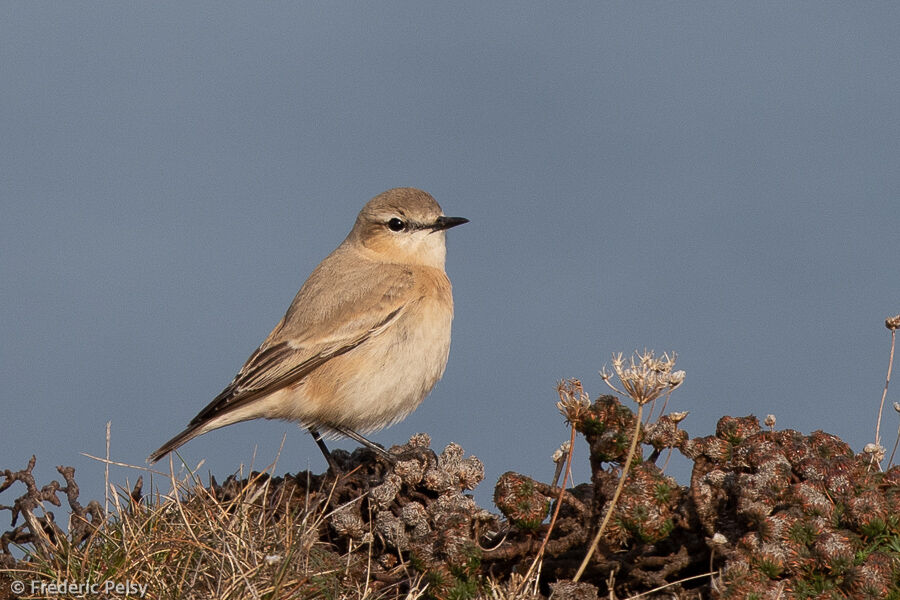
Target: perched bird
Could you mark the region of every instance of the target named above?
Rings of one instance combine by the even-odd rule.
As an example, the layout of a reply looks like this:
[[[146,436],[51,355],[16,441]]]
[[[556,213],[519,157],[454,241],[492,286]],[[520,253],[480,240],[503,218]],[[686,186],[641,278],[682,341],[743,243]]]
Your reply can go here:
[[[188,427],[149,456],[152,463],[195,437],[230,424],[257,418],[294,420],[310,431],[332,469],[338,470],[322,438],[348,436],[391,461],[393,456],[358,433],[375,431],[400,421],[414,411],[444,373],[450,346],[453,305],[450,282],[445,272],[445,230],[469,221],[464,218],[444,216],[441,207],[429,194],[414,188],[394,188],[375,197],[363,207],[346,239],[316,267],[299,291],[282,319],[251,356],[226,388],[189,423]]]

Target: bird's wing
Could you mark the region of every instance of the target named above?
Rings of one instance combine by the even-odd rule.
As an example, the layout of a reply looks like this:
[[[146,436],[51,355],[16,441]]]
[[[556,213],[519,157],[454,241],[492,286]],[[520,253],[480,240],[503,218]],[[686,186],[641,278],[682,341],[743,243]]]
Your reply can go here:
[[[195,426],[242,406],[256,399],[299,381],[328,360],[351,350],[390,326],[404,311],[414,283],[413,273],[406,269],[399,269],[388,278],[384,275],[354,278],[355,292],[338,299],[331,289],[317,289],[321,283],[313,274],[298,294],[284,318],[268,338],[250,357],[229,385],[191,421],[190,425]]]

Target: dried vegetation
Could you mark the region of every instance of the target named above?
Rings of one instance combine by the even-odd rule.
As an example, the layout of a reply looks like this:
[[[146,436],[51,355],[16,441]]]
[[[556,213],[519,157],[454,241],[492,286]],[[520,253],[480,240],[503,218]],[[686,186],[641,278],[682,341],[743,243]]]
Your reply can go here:
[[[268,472],[203,483],[192,473],[170,474],[167,493],[142,494],[142,482],[115,495],[109,513],[96,501],[82,506],[72,468],[58,468],[62,481],[39,487],[32,474],[34,457],[23,470],[1,472],[0,493],[21,492],[5,509],[13,519],[0,540],[0,598],[14,598],[13,581],[75,582],[132,581],[144,584],[149,598],[415,598],[512,600],[522,598],[861,598],[900,600],[900,467],[882,468],[883,453],[871,448],[858,453],[832,434],[775,429],[774,417],[767,418],[765,430],[754,416],[721,418],[713,435],[692,438],[679,426],[687,414],[664,411],[670,394],[684,378],[671,357],[644,352],[627,362],[615,356],[608,384],[616,376],[637,412],[609,394],[591,400],[576,379],[560,383],[558,405],[570,427],[570,440],[552,457],[557,466],[553,480],[546,483],[512,471],[501,476],[493,491],[497,514],[477,505],[468,493],[483,479],[483,464],[452,443],[436,455],[424,433],[391,450],[400,458],[393,466],[366,450],[335,453],[342,475],[302,473],[275,476]],[[592,481],[570,486],[568,469],[578,434],[585,440]],[[675,450],[694,462],[690,482],[683,486],[664,473],[669,455]],[[60,527],[51,509],[66,502],[69,523]]]

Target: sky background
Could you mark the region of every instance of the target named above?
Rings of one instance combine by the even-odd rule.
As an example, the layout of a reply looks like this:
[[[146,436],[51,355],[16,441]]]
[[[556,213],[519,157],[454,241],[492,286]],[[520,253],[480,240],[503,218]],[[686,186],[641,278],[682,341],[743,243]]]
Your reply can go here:
[[[138,466],[213,398],[274,326],[311,270],[345,237],[364,202],[387,188],[413,185],[431,192],[448,214],[472,220],[448,233],[448,264],[456,305],[452,350],[444,378],[413,416],[371,437],[386,447],[427,431],[438,451],[453,440],[486,462],[486,478],[475,495],[487,507],[498,475],[510,469],[548,481],[554,473],[550,455],[569,434],[555,406],[557,380],[579,376],[592,397],[608,392],[597,373],[614,352],[675,351],[687,377],[668,405],[691,413],[682,425],[693,436],[711,435],[720,416],[775,413],[778,428],[835,433],[858,450],[872,440],[891,344],[883,319],[900,311],[900,5],[889,3],[589,3],[546,6],[542,3],[85,3],[3,3],[0,24],[0,468],[21,469],[35,453],[40,484],[56,477],[55,465],[75,465],[84,500],[102,497],[104,465],[80,454],[104,455],[106,422],[111,420],[111,458]],[[216,430],[183,446],[182,456],[222,480],[255,456],[257,468],[270,463],[287,433],[276,473],[326,467],[311,438],[290,423],[259,421]],[[588,480],[587,445],[579,439],[574,460],[576,484]],[[882,427],[890,447],[899,416],[889,409]],[[134,469],[112,468],[112,483],[136,480]],[[688,463],[675,461],[668,470],[686,484]]]

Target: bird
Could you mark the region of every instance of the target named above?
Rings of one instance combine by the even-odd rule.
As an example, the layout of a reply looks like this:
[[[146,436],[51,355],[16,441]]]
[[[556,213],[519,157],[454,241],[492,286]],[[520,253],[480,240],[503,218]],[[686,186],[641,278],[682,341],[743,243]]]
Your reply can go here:
[[[230,383],[177,434],[148,457],[152,464],[193,438],[228,425],[259,418],[294,421],[310,432],[333,472],[339,470],[323,439],[349,437],[393,463],[396,457],[362,435],[399,422],[416,409],[444,374],[449,354],[453,308],[451,283],[445,272],[446,230],[468,222],[466,218],[445,216],[438,202],[423,190],[401,186],[378,194],[364,205],[346,239],[313,270],[276,326],[247,360]]]

